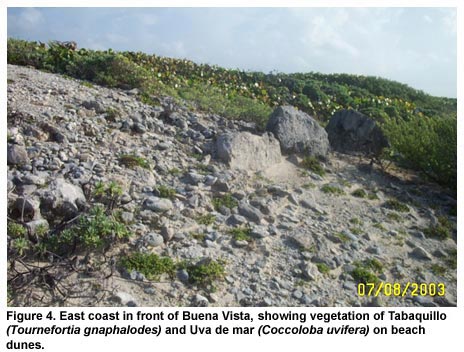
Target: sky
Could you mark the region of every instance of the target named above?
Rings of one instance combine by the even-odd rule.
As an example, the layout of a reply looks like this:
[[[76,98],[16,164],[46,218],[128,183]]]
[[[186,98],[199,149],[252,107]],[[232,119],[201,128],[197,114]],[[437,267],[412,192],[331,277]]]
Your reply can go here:
[[[188,59],[198,63],[204,63],[245,70],[268,72],[305,72],[344,73],[377,76],[401,82],[436,96],[456,97],[457,73],[457,43],[456,10],[452,8],[393,8],[8,8],[8,37],[47,42],[51,40],[76,41],[79,47],[94,49],[107,49],[137,51],[164,56]]]

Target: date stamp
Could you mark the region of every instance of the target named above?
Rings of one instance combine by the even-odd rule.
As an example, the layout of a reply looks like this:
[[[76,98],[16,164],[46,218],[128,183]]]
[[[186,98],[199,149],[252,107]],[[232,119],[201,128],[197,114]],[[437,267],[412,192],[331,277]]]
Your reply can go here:
[[[445,283],[418,283],[414,282],[398,283],[390,283],[381,281],[376,283],[358,283],[357,290],[358,296],[363,297],[375,297],[379,296],[394,297],[404,297],[427,296],[445,296]]]

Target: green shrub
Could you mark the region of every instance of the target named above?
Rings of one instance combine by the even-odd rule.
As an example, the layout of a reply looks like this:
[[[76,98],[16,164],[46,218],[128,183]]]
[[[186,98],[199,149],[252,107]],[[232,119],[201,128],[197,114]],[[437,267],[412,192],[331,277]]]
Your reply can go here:
[[[135,270],[143,274],[147,279],[157,281],[160,279],[161,275],[166,274],[172,278],[175,276],[176,266],[175,262],[171,258],[167,257],[160,257],[156,254],[140,253],[136,252],[128,256],[124,256],[120,261],[120,265],[129,271]]]
[[[94,206],[88,214],[81,216],[76,224],[60,232],[54,234],[45,240],[47,246],[50,250],[59,254],[72,252],[76,249],[97,249],[109,244],[116,240],[129,237],[130,233],[124,224],[120,222],[112,215],[107,215],[101,206]]]
[[[363,230],[359,228],[353,227],[351,227],[350,230],[350,232],[354,234],[355,235],[361,235],[363,232]]]
[[[230,230],[229,233],[230,234],[233,236],[234,240],[239,241],[245,241],[249,242],[252,241],[251,232],[252,231],[250,227],[238,227]]]
[[[184,99],[192,102],[201,110],[222,115],[222,116],[233,119],[238,119],[256,123],[259,128],[263,129],[272,110],[269,106],[255,99],[235,94],[227,96],[219,88],[208,85],[200,84],[180,89],[179,96]]]
[[[341,188],[327,184],[321,187],[321,190],[323,193],[335,195],[344,195],[345,193]]]
[[[457,121],[456,117],[428,117],[421,114],[410,114],[405,117],[399,118],[387,118],[382,125],[382,128],[390,142],[393,150],[399,155],[402,165],[421,171],[431,179],[454,190],[456,189],[457,171]]]
[[[383,267],[382,263],[378,260],[374,258],[370,259],[366,259],[363,263],[367,268],[369,268],[374,271],[380,273],[383,271]]]
[[[27,232],[26,228],[22,225],[14,222],[10,222],[10,220],[7,224],[7,232],[9,236],[14,237],[23,237]]]
[[[346,234],[342,232],[339,232],[334,235],[342,242],[344,242],[344,243],[349,241],[350,239]]]
[[[238,201],[229,193],[227,193],[222,196],[213,198],[212,203],[216,211],[219,211],[222,206],[226,207],[227,208],[232,209],[238,206]]]
[[[386,228],[382,225],[383,224],[379,222],[375,222],[372,226],[379,229],[383,231],[386,231]]]
[[[356,190],[351,193],[352,195],[353,196],[359,198],[366,198],[367,196],[367,192],[363,189],[358,189]]]
[[[453,269],[457,269],[457,250],[455,249],[454,249],[446,251],[448,252],[448,256],[444,261],[448,268]]]
[[[393,221],[400,222],[404,221],[403,220],[403,219],[400,214],[391,212],[387,214],[387,218]]]
[[[326,274],[330,272],[330,268],[326,265],[328,264],[322,263],[316,263],[316,267],[317,267],[319,272],[323,274]]]
[[[206,237],[206,235],[204,233],[192,232],[191,231],[190,236],[193,238],[199,241],[204,241]]]
[[[23,256],[26,252],[31,246],[31,242],[25,238],[24,237],[20,237],[18,238],[14,238],[12,242],[12,248],[16,251],[19,256]]]
[[[379,278],[373,273],[369,270],[362,266],[358,266],[353,270],[352,270],[350,274],[356,282],[361,283],[375,283],[379,282]]]
[[[121,116],[121,112],[116,108],[110,107],[108,107],[105,112],[106,116],[105,116],[107,120],[115,122],[116,118]]]
[[[438,276],[444,276],[446,273],[446,268],[438,264],[432,264],[431,269],[432,273]]]
[[[440,224],[438,224],[434,226],[431,226],[428,228],[423,229],[424,234],[428,237],[431,238],[439,239],[440,240],[444,240],[450,237],[451,235],[451,229],[448,227],[444,226]]]
[[[39,43],[35,42],[30,42],[22,40],[16,39],[8,38],[7,45],[7,60],[8,64],[31,66],[39,68],[43,68],[47,57],[47,50],[44,46]]]
[[[150,168],[149,164],[147,160],[141,157],[137,156],[133,154],[124,154],[119,157],[119,162],[123,165],[130,168],[141,167],[146,169]]]
[[[374,259],[367,259],[362,262],[355,262],[353,263],[355,267],[350,273],[354,280],[359,283],[377,283],[379,280],[375,273],[381,273],[383,270],[383,266],[377,259],[373,258]]]
[[[196,218],[197,223],[199,224],[208,226],[214,224],[215,220],[216,222],[216,217],[212,214],[203,214],[205,215],[201,215]]]
[[[389,209],[396,210],[394,211],[401,212],[409,212],[409,207],[405,204],[401,202],[396,199],[390,199],[386,201],[383,206]]]
[[[169,174],[171,174],[173,176],[178,176],[182,174],[180,173],[182,173],[180,169],[173,167],[175,168],[173,168],[169,170],[168,169]]]
[[[325,171],[319,160],[316,157],[312,156],[305,156],[300,165],[306,169],[322,177],[325,175]]]
[[[348,221],[352,224],[362,226],[363,224],[363,222],[358,218],[352,218]]]
[[[160,198],[167,198],[171,199],[175,198],[176,192],[176,190],[172,188],[168,187],[164,185],[160,185],[156,187]]]
[[[212,285],[214,281],[222,279],[225,275],[225,271],[224,262],[219,260],[217,261],[207,258],[206,260],[202,260],[195,264],[191,264],[185,263],[180,266],[184,266],[189,275],[189,281],[193,284],[204,286]]]

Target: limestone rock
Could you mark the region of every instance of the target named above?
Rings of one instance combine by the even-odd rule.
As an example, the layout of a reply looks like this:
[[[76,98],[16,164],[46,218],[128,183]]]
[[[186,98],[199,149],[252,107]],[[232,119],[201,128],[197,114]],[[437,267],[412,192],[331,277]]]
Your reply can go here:
[[[326,128],[331,147],[335,150],[344,153],[360,152],[366,154],[377,155],[381,152],[383,148],[389,145],[387,140],[383,133],[374,120],[373,120],[359,112],[352,110],[340,110],[332,116]]]
[[[281,148],[284,153],[303,153],[309,155],[326,157],[329,149],[329,142],[326,131],[311,117],[307,114],[291,106],[282,106],[275,109],[269,119],[266,129],[273,134],[279,140]]]
[[[227,133],[220,136],[216,143],[217,156],[223,161],[229,164],[231,168],[236,169],[256,171],[263,170],[276,163],[281,162],[281,155],[279,143],[272,135],[268,134],[261,136],[254,135],[248,132],[242,132],[238,133]]]
[[[7,150],[7,161],[8,165],[20,165],[29,164],[30,161],[26,150],[24,146],[19,145],[15,144],[9,144]]]

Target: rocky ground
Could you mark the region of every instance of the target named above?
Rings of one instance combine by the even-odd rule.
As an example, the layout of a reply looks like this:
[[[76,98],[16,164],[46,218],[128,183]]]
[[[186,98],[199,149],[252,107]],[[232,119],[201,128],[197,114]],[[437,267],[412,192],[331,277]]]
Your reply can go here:
[[[146,105],[136,99],[137,92],[105,88],[28,68],[8,65],[8,210],[10,219],[25,223],[31,237],[38,223],[52,229],[89,208],[90,194],[99,181],[108,184],[113,181],[121,186],[123,193],[115,206],[132,234],[128,241],[117,243],[104,257],[82,258],[77,254],[75,261],[101,261],[100,269],[90,272],[76,271],[62,280],[70,293],[67,297],[53,289],[40,287],[18,293],[11,305],[54,305],[223,306],[456,306],[456,269],[449,263],[456,260],[456,200],[439,187],[422,181],[415,175],[394,167],[386,173],[370,165],[368,159],[331,152],[324,165],[326,173],[320,176],[299,166],[302,159],[294,155],[286,155],[271,165],[261,165],[254,171],[253,157],[247,161],[251,166],[235,168],[217,157],[215,145],[224,133],[255,132],[253,124],[198,112],[186,105],[180,105],[167,98],[159,98],[159,106]],[[150,252],[180,260],[196,261],[206,258],[223,261],[226,275],[211,288],[192,285],[185,270],[179,270],[175,278],[161,277],[160,281],[152,281],[135,271],[127,272],[117,264],[119,256],[136,251]],[[445,283],[445,296],[359,297],[353,271],[359,267],[374,271],[383,282]],[[449,238],[439,239],[427,236],[427,230],[441,222],[444,217],[453,229]],[[149,163],[143,167],[122,162],[122,155],[139,156]],[[225,199],[230,196],[238,206],[213,207],[213,198]],[[48,264],[44,259],[23,258],[24,263],[44,267]],[[232,228],[249,229],[246,238],[233,238]],[[408,209],[402,212],[387,202],[395,198]],[[159,186],[176,191],[170,198],[163,198]]]

